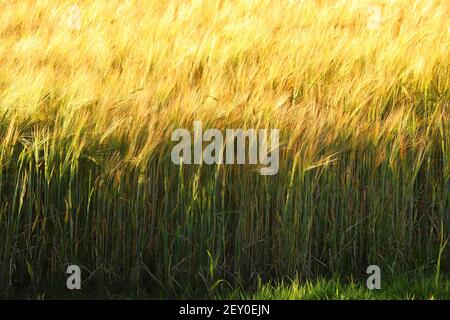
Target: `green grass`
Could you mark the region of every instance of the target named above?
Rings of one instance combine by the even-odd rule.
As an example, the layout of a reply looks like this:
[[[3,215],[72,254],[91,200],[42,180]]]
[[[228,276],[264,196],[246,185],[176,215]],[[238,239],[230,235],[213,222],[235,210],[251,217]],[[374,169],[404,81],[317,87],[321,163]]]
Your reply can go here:
[[[120,290],[120,288],[83,288],[79,290],[70,291],[56,288],[38,291],[33,293],[28,290],[19,291],[8,298],[37,299],[168,299],[199,299],[242,300],[366,300],[380,299],[385,300],[395,299],[406,300],[429,300],[450,299],[450,279],[446,277],[440,277],[439,282],[435,281],[435,275],[417,274],[409,274],[386,279],[382,278],[381,290],[370,290],[366,288],[364,278],[356,279],[352,278],[343,279],[338,276],[330,278],[321,277],[314,280],[287,280],[279,282],[263,282],[259,280],[252,289],[238,288],[231,288],[226,285],[196,291],[189,287],[175,295],[169,295],[165,292],[161,291],[144,290],[139,293]]]
[[[359,300],[388,299],[399,299],[403,300],[408,299],[450,299],[450,282],[448,277],[436,286],[433,277],[428,277],[421,275],[417,275],[413,277],[399,277],[383,282],[380,290],[368,290],[363,281],[348,281],[344,283],[337,278],[330,280],[324,278],[314,281],[308,281],[302,282],[296,281],[286,282],[279,284],[260,284],[254,292],[243,292],[239,290],[235,290],[228,294],[219,294],[218,298],[228,299],[285,300],[350,300],[355,299]]]

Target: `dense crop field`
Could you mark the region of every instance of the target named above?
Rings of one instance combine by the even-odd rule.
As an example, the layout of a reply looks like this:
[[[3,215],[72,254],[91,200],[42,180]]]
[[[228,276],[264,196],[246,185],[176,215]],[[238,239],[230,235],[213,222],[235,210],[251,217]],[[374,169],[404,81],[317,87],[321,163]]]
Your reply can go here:
[[[73,263],[82,267],[84,288],[172,297],[202,294],[212,296],[287,281],[295,278],[299,284],[326,278],[364,278],[368,265],[380,265],[383,277],[407,277],[414,285],[415,275],[425,274],[433,279],[423,297],[448,297],[450,202],[450,6],[449,0],[399,0],[395,1],[323,0],[98,0],[94,1],[8,0],[0,3],[0,295],[8,297],[23,292],[36,297],[49,290],[65,290],[66,268]],[[176,128],[192,129],[194,121],[202,121],[205,128],[279,128],[279,169],[276,175],[260,175],[258,165],[195,164],[175,165],[171,160],[172,134]],[[269,289],[270,297],[293,289]],[[374,293],[363,293],[357,297],[368,297]]]

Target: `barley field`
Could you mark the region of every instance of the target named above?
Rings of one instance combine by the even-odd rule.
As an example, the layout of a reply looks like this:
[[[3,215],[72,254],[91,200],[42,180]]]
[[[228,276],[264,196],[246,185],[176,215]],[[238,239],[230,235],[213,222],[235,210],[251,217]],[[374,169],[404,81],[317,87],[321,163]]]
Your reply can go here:
[[[411,284],[422,275],[432,278],[426,298],[434,294],[449,299],[450,163],[450,2],[446,0],[147,0],[56,1],[52,0],[0,0],[0,296],[43,296],[47,290],[66,292],[66,266],[80,265],[83,277],[82,288],[144,296],[180,297],[229,295],[243,297],[232,290],[250,290],[295,279],[299,285],[314,283],[315,279],[360,279],[364,287],[367,266],[380,265],[383,277],[406,277]],[[279,128],[279,173],[268,176],[259,175],[258,165],[174,165],[170,156],[174,144],[170,137],[176,128],[192,128],[193,121],[202,121],[204,128]],[[314,297],[283,294],[283,287],[270,293],[284,297]]]

